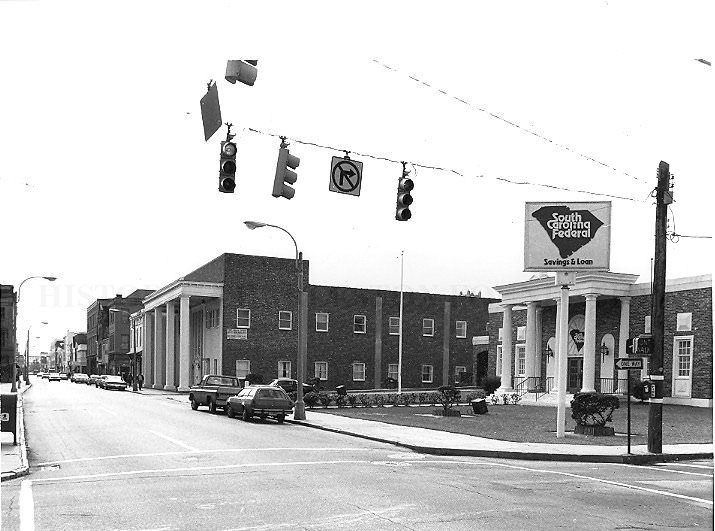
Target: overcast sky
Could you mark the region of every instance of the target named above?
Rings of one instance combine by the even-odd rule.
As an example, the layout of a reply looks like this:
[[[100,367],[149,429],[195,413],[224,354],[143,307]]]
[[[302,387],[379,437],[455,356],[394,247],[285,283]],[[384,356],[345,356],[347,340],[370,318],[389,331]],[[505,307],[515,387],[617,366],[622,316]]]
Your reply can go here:
[[[250,219],[281,225],[292,233],[310,264],[311,284],[400,289],[400,250],[404,250],[404,289],[440,293],[481,290],[490,296],[492,286],[529,279],[523,268],[524,206],[525,201],[612,201],[611,271],[640,275],[640,282],[650,281],[655,209],[652,197],[658,163],[667,160],[675,177],[675,200],[669,215],[671,229],[683,235],[712,236],[713,70],[697,58],[712,61],[712,2],[309,2],[50,2],[0,1],[0,192],[3,224],[0,281],[16,285],[32,274],[59,276],[54,285],[38,279],[24,284],[19,312],[19,338],[33,325],[33,350],[46,350],[51,338],[86,327],[86,307],[95,299],[142,288],[158,289],[224,252],[292,257],[295,249],[287,235],[273,229],[247,230],[241,222]],[[217,192],[219,149],[226,127],[204,142],[199,102],[210,79],[217,81],[224,122],[233,122],[238,148],[236,194]],[[668,278],[711,273],[713,261],[712,239],[684,238],[668,245]],[[271,197],[279,140],[274,135],[287,135],[300,162],[293,200]],[[328,191],[331,156],[342,156],[345,149],[364,164],[360,198]],[[379,158],[408,162],[415,185],[411,221],[394,220],[396,184],[403,166]],[[259,59],[258,79],[253,87],[224,81],[226,59]]]

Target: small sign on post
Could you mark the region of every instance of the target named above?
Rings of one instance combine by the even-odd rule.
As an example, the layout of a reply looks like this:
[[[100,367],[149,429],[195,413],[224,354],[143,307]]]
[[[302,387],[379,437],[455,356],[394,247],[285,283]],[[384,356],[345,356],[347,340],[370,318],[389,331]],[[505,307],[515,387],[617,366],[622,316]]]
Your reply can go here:
[[[363,162],[352,160],[353,159],[334,156],[331,161],[331,176],[329,184],[329,190],[335,192],[356,196],[360,195]]]
[[[642,370],[643,366],[643,360],[639,358],[618,358],[615,362],[616,368],[620,370]]]

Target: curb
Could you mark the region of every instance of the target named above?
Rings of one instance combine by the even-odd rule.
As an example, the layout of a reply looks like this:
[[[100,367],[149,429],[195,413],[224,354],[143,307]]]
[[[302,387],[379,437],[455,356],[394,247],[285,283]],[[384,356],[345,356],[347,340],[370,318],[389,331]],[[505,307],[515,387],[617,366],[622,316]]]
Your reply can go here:
[[[18,444],[20,451],[20,456],[21,466],[11,471],[2,473],[0,480],[2,482],[20,477],[29,474],[29,466],[27,458],[27,450],[25,440],[24,413],[23,400],[23,394],[32,386],[32,382],[24,387],[21,393],[18,391]]]
[[[634,464],[638,465],[651,463],[713,458],[713,452],[670,454],[607,455],[591,454],[563,454],[490,450],[443,448],[416,445],[373,436],[355,433],[340,429],[321,426],[298,420],[286,419],[286,422],[294,424],[359,438],[393,445],[410,449],[417,452],[432,455],[494,458],[541,461],[609,463]]]

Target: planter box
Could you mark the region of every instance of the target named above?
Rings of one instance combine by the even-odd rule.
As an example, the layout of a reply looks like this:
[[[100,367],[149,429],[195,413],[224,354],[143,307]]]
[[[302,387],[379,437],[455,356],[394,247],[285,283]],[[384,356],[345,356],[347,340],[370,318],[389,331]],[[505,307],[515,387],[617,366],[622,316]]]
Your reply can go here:
[[[576,425],[574,432],[575,434],[579,434],[599,436],[615,436],[614,428],[609,426],[588,426]]]
[[[438,409],[434,409],[433,412],[434,415],[443,416],[456,417],[460,417],[462,413],[458,410],[452,409],[448,409],[445,413],[444,409],[440,408]]]

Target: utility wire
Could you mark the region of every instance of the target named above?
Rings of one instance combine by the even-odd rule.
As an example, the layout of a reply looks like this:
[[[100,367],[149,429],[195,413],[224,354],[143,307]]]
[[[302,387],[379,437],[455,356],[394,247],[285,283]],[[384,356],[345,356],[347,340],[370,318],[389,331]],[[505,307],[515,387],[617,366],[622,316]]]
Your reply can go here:
[[[580,152],[564,144],[559,143],[537,132],[522,126],[517,123],[507,119],[484,108],[451,94],[445,90],[432,85],[410,74],[404,73],[407,77],[424,86],[435,90],[439,93],[445,96],[477,110],[520,130],[525,133],[529,134],[549,143],[556,147],[569,152],[615,172],[617,172],[639,181],[645,181],[645,179],[635,176],[591,156]],[[390,71],[399,73],[398,69],[373,58],[371,61],[381,66]]]
[[[639,203],[644,201],[629,197],[564,187],[548,184],[513,180],[516,178],[498,177],[490,177],[483,175],[476,175],[471,177],[480,179],[489,178],[499,181],[517,185],[535,186],[575,193],[579,193],[597,196],[630,201]],[[389,162],[402,165],[402,161],[386,157],[329,146],[310,141],[264,131],[252,127],[248,127],[244,130],[263,135],[283,139],[287,139],[295,143],[317,147],[323,149],[334,151],[340,151],[370,158]],[[463,173],[451,168],[425,164],[410,161],[409,163],[414,167],[428,169],[450,173],[463,177],[468,177]]]

